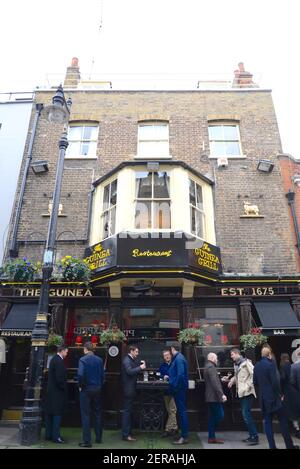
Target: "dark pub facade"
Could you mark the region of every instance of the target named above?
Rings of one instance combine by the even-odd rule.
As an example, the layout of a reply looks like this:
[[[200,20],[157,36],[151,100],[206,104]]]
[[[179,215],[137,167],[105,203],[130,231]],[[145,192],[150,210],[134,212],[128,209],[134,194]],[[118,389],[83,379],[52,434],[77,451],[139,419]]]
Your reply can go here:
[[[155,381],[164,348],[178,342],[178,333],[189,327],[201,327],[205,333],[204,345],[181,344],[189,365],[188,410],[192,429],[206,428],[203,374],[207,353],[217,352],[221,375],[231,371],[230,349],[240,345],[239,337],[255,327],[261,328],[279,361],[281,353],[286,352],[296,361],[300,343],[300,295],[295,246],[289,223],[288,205],[283,190],[277,156],[282,150],[270,91],[260,89],[253,83],[251,73],[239,83],[238,72],[231,88],[218,90],[152,91],[84,90],[81,85],[78,63],[74,59],[67,71],[64,89],[73,99],[68,135],[69,145],[65,161],[56,250],[57,260],[69,255],[84,259],[92,273],[89,283],[52,278],[49,295],[49,328],[62,336],[69,349],[66,365],[68,370],[69,402],[64,424],[80,425],[76,373],[85,339],[94,341],[96,352],[104,358],[106,369],[103,409],[106,427],[119,428],[122,410],[121,363],[129,343],[139,344],[141,358],[145,359],[150,378]],[[41,281],[21,282],[2,277],[0,288],[0,332],[6,344],[6,362],[1,367],[0,384],[1,390],[0,407],[2,420],[19,420],[22,410],[31,343],[31,334],[37,311]],[[15,230],[16,217],[13,213],[9,244],[13,233],[17,232],[17,255],[40,261],[46,234],[56,163],[54,143],[59,137],[60,127],[52,128],[41,119],[37,122],[32,150],[32,161],[42,159],[49,162],[49,170],[43,174],[28,173],[20,220]],[[164,416],[158,412],[156,421],[140,411],[146,395],[152,411],[156,391],[144,388],[141,374],[135,425],[147,430],[159,429]],[[242,420],[234,394],[228,391],[225,428],[240,427]],[[127,343],[102,346],[99,340],[101,332],[116,324],[125,334]],[[53,90],[36,91],[36,103],[49,103]],[[259,162],[269,160],[271,171],[260,171]],[[44,375],[46,383],[48,359],[45,359]],[[50,145],[44,145],[48,135]]]

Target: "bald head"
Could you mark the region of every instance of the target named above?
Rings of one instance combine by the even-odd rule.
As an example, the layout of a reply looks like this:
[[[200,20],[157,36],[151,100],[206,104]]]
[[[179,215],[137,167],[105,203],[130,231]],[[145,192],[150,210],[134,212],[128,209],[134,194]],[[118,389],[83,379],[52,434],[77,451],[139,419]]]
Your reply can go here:
[[[217,364],[218,360],[218,358],[216,354],[214,353],[209,353],[207,357],[207,360],[215,364]]]

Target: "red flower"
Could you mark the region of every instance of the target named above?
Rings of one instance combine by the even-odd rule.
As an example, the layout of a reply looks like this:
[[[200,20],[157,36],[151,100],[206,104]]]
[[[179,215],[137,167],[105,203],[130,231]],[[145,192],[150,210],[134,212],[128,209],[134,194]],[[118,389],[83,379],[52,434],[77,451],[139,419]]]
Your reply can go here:
[[[212,336],[210,335],[206,335],[205,338],[205,343],[207,344],[211,344],[212,342]]]
[[[81,345],[83,340],[82,337],[83,336],[77,336],[75,340],[75,344],[77,345]]]
[[[91,339],[92,344],[97,344],[98,342],[98,336],[97,335],[93,335],[92,334]]]
[[[223,345],[227,345],[228,343],[228,337],[227,335],[223,335],[222,334],[221,341]]]

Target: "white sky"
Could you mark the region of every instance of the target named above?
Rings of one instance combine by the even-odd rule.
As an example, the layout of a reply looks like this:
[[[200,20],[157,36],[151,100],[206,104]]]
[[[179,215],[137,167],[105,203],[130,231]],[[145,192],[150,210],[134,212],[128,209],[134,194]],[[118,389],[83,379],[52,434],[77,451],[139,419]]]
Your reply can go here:
[[[203,80],[203,75],[214,73],[231,77],[239,62],[243,61],[247,70],[260,77],[260,85],[273,89],[273,96],[281,133],[284,151],[300,159],[299,124],[300,94],[299,89],[300,64],[299,53],[299,0],[101,0],[2,0],[0,10],[0,92],[23,91],[47,84],[46,75],[58,74],[62,77],[73,56],[79,57],[81,73],[109,74],[118,73],[190,74]],[[100,33],[98,32],[103,2],[103,21]],[[92,57],[95,62],[92,70]]]

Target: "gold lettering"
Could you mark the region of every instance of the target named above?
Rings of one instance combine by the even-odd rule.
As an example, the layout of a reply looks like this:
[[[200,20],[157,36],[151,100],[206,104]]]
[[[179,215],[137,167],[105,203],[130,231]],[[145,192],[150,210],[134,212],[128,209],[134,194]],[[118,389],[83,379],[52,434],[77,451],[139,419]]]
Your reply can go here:
[[[76,293],[77,292],[73,289],[68,289],[67,292],[67,296],[71,296],[72,297],[77,296]]]
[[[85,296],[92,296],[91,290],[89,289],[87,289],[84,295]]]
[[[33,289],[27,289],[26,291],[26,295],[27,297],[30,296],[35,296],[35,290]]]
[[[26,290],[23,288],[16,290],[20,292],[20,295],[21,297],[25,295],[24,294]]]
[[[221,295],[224,296],[229,296],[228,293],[228,289],[226,288],[222,288],[221,291]]]
[[[81,289],[77,289],[76,292],[76,296],[83,296],[83,290]]]
[[[164,251],[152,251],[148,250],[144,251],[140,251],[139,249],[133,249],[132,253],[132,257],[168,257],[172,256],[173,251],[172,250]]]

